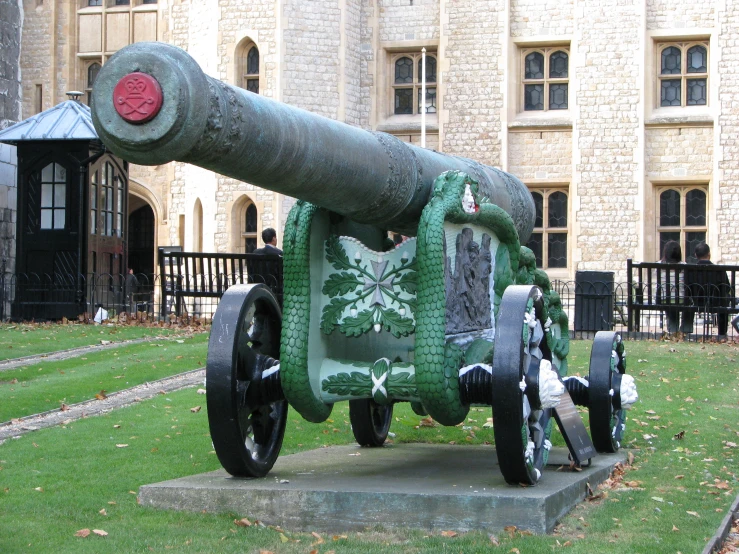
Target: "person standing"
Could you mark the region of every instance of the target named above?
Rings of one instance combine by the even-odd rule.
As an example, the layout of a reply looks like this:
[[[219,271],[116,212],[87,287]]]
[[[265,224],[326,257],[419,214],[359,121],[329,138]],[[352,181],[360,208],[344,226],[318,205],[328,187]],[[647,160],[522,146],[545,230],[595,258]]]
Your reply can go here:
[[[708,313],[716,313],[719,340],[726,340],[728,324],[728,313],[715,312],[715,308],[723,308],[731,306],[731,286],[725,271],[707,271],[698,267],[688,272],[688,291],[694,305]],[[713,265],[710,259],[711,255],[709,246],[705,242],[701,242],[696,247],[694,251],[698,266],[709,266]]]
[[[277,248],[277,232],[272,228],[265,228],[262,232],[262,239],[265,245],[264,247],[256,249],[252,252],[255,254],[273,254],[282,255],[283,251]]]
[[[136,313],[136,308],[134,295],[137,291],[139,284],[138,280],[134,273],[132,268],[128,268],[128,271],[124,281],[125,295],[127,309],[129,313],[134,314]]]

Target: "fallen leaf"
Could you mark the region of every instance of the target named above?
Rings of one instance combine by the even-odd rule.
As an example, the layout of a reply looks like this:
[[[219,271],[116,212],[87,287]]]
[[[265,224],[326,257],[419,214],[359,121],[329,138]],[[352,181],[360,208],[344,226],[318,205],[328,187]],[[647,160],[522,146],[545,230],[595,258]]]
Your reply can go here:
[[[518,527],[511,525],[509,526],[504,527],[504,531],[512,538],[513,538]]]
[[[244,527],[249,527],[253,524],[246,518],[243,518],[238,520],[236,519],[235,518],[234,522],[237,526]]]
[[[449,538],[452,538],[458,536],[458,533],[454,531],[442,531],[441,534],[441,536]]]
[[[686,513],[695,517],[700,517],[700,516],[697,512],[693,511],[686,511]]]
[[[201,410],[201,406],[197,406],[192,408],[189,410],[193,413],[196,413],[200,411]]]
[[[115,429],[119,429],[121,426],[118,424],[117,424],[112,427]]]
[[[312,536],[317,539],[313,544],[312,542],[311,547],[324,543],[324,539],[317,533],[315,532],[311,532]]]
[[[651,497],[651,499],[657,502],[663,503],[664,501],[664,499],[660,497],[658,497],[654,496],[656,497]]]
[[[107,512],[105,508],[104,508],[99,511],[99,513],[100,515],[107,516]]]
[[[37,487],[35,488],[34,489],[34,490],[39,492],[43,492],[45,490],[41,487]]]
[[[70,409],[68,405],[64,403],[62,403],[60,409],[63,412],[67,411]]]
[[[106,531],[98,529],[93,529],[93,533],[99,536],[107,536],[108,534]]]
[[[289,540],[288,537],[283,534],[285,533],[280,533],[279,536],[282,543],[286,543],[290,541]]]
[[[197,391],[197,394],[206,394],[206,389],[199,388]]]
[[[679,528],[674,525],[673,524],[672,531],[675,532],[679,531]]]
[[[105,390],[101,390],[100,392],[95,394],[95,398],[99,400],[103,400],[107,398],[107,395]]]
[[[424,427],[433,427],[437,425],[431,417],[427,417],[422,419],[421,419],[419,423],[419,426]]]
[[[676,440],[681,440],[683,439],[685,435],[685,431],[683,430],[673,436],[673,439]]]
[[[119,448],[125,448],[129,446],[128,444],[116,444],[116,447]]]
[[[84,538],[89,536],[91,532],[89,529],[85,528],[78,531],[73,535],[77,537],[82,537]]]
[[[489,537],[490,541],[493,546],[499,546],[500,544],[499,540],[493,535],[490,535]]]

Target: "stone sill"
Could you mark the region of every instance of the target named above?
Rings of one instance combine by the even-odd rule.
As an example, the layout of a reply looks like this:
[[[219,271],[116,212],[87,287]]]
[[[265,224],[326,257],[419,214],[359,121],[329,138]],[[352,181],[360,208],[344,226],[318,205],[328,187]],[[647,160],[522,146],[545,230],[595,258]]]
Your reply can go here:
[[[657,113],[653,112],[651,117],[645,121],[645,127],[655,127],[662,126],[666,127],[685,126],[712,126],[715,124],[714,117],[710,114],[706,113],[690,115],[686,115],[683,113]]]
[[[379,124],[375,130],[393,134],[406,133],[421,134],[421,115],[402,115],[400,116],[390,116]],[[439,133],[438,115],[427,115],[426,120],[426,133]]]
[[[572,129],[572,120],[569,116],[563,117],[542,116],[538,114],[534,117],[530,116],[524,116],[520,115],[508,124],[508,129],[512,131],[558,130],[560,131]]]

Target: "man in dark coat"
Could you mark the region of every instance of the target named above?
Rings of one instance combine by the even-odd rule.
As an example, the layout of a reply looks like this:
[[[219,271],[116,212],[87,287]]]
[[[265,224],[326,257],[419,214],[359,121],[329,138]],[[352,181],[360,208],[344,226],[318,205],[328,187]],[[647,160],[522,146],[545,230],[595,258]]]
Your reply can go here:
[[[715,312],[716,308],[730,307],[732,302],[731,286],[725,271],[712,271],[705,267],[686,270],[686,288],[694,306],[697,306],[699,311],[704,311],[708,313]],[[710,259],[710,249],[705,242],[701,242],[696,247],[694,251],[698,266],[712,266]],[[717,314],[717,323],[719,339],[726,339],[728,324],[728,313],[718,313]]]
[[[263,248],[258,248],[253,251],[254,254],[273,254],[282,255],[284,252],[276,247],[277,243],[277,236],[276,231],[272,228],[265,228],[262,232],[262,239],[265,245]]]

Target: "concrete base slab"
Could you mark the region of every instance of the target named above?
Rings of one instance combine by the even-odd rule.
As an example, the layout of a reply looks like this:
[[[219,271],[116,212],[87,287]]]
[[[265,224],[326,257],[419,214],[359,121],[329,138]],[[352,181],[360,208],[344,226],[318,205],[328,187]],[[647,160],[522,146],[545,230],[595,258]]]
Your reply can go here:
[[[613,466],[625,459],[625,454],[600,455],[592,459],[592,464],[581,471],[570,471],[566,448],[554,448],[539,484],[534,487],[511,486],[506,484],[498,468],[495,449],[491,446],[398,444],[377,448],[363,448],[353,445],[326,448],[280,457],[269,475],[261,479],[241,479],[232,477],[222,470],[144,486],[140,489],[139,500],[141,505],[184,511],[231,512],[290,530],[336,532],[358,530],[377,525],[386,527],[465,531],[474,530],[497,532],[510,525],[541,534],[550,532],[558,520],[586,495],[588,483],[593,489],[608,477]]]

